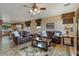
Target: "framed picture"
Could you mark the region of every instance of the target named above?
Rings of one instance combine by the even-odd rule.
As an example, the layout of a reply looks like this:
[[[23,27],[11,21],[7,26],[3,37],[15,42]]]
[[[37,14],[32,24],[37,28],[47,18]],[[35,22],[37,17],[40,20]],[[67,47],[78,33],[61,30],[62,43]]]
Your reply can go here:
[[[54,29],[54,23],[47,23],[46,26],[47,29]]]

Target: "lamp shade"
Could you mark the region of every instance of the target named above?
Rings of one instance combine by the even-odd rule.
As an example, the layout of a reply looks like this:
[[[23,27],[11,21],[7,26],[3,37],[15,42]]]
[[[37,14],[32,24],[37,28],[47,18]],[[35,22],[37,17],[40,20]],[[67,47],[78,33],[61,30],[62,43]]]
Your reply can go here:
[[[65,29],[65,30],[69,30],[70,29],[70,25],[68,24],[66,24]]]

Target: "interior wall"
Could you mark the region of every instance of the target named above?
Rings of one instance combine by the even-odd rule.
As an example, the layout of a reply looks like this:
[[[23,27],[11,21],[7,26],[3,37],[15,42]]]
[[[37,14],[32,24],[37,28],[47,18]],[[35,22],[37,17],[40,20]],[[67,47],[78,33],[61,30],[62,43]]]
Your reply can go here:
[[[51,31],[60,31],[64,32],[64,27],[63,29],[64,26],[62,24],[62,20],[60,15],[56,16],[55,16],[42,19],[42,30]],[[49,23],[54,23],[54,29],[46,29],[46,24]]]
[[[31,23],[31,31],[32,33],[36,33],[37,32],[36,28],[36,24],[35,20],[32,20]]]
[[[41,30],[44,31],[60,31],[64,34],[66,34],[65,25],[64,23],[63,25],[63,18],[62,20],[61,15],[57,15],[59,16],[55,16],[44,18],[42,18],[41,25]],[[73,32],[69,31],[69,35],[76,36],[76,17],[72,18],[74,19],[74,23],[69,26],[72,26],[73,28]],[[31,31],[32,33],[36,33],[37,32],[36,25],[36,21],[35,20],[31,20],[31,24],[30,28],[31,26]],[[47,23],[54,23],[54,29],[47,29],[46,26]],[[25,22],[20,23],[23,24],[23,28],[25,28],[26,27]]]
[[[44,18],[42,18],[41,25],[41,30],[44,31],[61,31],[63,33],[61,34],[66,34],[65,25],[64,23],[63,25],[63,18],[62,20],[61,15],[57,15],[59,16],[55,16]],[[76,17],[73,18],[74,22],[74,23],[69,26],[72,26],[73,28],[73,32],[69,31],[69,35],[76,36]],[[32,33],[36,33],[37,32],[36,25],[36,21],[35,20],[31,20],[31,27],[30,25],[31,31]],[[46,26],[47,23],[54,23],[54,29],[47,29]],[[22,22],[23,26],[24,29],[26,27],[25,22]]]
[[[41,30],[44,31],[61,31],[63,33],[61,34],[66,34],[65,25],[64,23],[63,25],[63,18],[62,20],[61,15],[57,15],[59,16],[55,16],[44,18],[42,19],[41,24]],[[74,16],[73,20],[74,18],[74,23],[69,25],[73,27],[73,32],[69,31],[69,35],[76,36],[76,20]],[[35,20],[31,20],[31,24],[30,28],[31,26],[31,31],[32,33],[36,33],[37,31],[36,27],[36,23]],[[54,23],[54,29],[47,29],[46,26],[47,23]],[[23,24],[22,22],[24,29],[26,27],[24,22]]]
[[[61,15],[57,15],[59,16],[47,17],[49,18],[43,18],[41,22],[41,30],[44,31],[42,30],[51,31],[60,31],[64,32],[64,27],[63,29],[64,25],[63,27],[62,22]],[[31,31],[34,33],[36,33],[37,29],[36,31],[36,24],[35,20],[32,20],[31,23]],[[46,29],[46,24],[48,23],[54,23],[55,26],[54,29]]]
[[[65,27],[67,25],[63,24],[63,18],[62,20],[61,15],[57,15],[59,16],[54,16],[46,18],[43,18],[42,20],[42,24],[41,22],[42,29],[40,30],[44,31],[42,30],[51,31],[61,31],[63,35],[64,34],[65,36],[66,32]],[[74,19],[73,17],[74,23],[69,25],[73,27],[73,31],[72,33],[69,29],[69,35],[75,36],[76,35],[75,30],[76,32],[76,27],[75,29],[76,25],[75,26],[76,21],[75,16]],[[54,23],[54,29],[46,29],[46,24],[49,23]],[[74,33],[75,33],[75,34],[74,35]]]

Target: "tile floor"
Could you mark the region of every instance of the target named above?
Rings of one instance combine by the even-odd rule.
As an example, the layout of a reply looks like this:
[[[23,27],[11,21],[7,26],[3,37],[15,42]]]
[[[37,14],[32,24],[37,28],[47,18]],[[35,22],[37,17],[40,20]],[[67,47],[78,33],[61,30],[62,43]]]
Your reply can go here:
[[[11,39],[10,40],[8,36],[5,36],[5,38],[4,36],[0,42],[0,56],[26,56],[26,51],[24,50],[20,50],[21,48],[26,47],[28,47],[25,49],[29,48],[30,48],[30,47],[32,48],[34,48],[30,46],[32,45],[31,44],[31,42],[29,42],[19,45],[15,45]],[[49,47],[47,52],[41,51],[41,52],[37,54],[36,52],[35,55],[36,56],[46,56],[44,55],[53,56],[70,56],[74,55],[75,57],[74,48],[75,47],[71,47],[62,45],[57,45],[54,47]],[[39,52],[41,50],[39,48],[35,48],[38,49]],[[72,53],[73,50],[73,55]]]

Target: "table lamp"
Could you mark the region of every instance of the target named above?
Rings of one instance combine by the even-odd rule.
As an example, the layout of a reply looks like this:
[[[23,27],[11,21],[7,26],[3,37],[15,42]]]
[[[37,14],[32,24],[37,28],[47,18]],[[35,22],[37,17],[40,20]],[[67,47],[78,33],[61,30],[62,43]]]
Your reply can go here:
[[[68,24],[66,24],[65,28],[67,35],[68,36],[70,28],[70,25]]]

